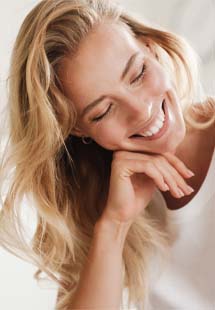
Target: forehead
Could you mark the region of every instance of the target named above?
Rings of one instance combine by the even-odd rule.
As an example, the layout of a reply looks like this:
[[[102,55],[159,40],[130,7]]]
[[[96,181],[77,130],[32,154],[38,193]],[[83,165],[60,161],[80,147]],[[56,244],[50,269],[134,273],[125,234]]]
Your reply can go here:
[[[100,25],[84,39],[79,48],[76,56],[74,57],[67,56],[62,62],[60,78],[62,81],[66,95],[75,103],[78,111],[82,110],[90,101],[112,89],[119,81],[120,76],[131,54],[139,50],[139,42],[126,27],[120,24],[112,23],[108,22]]]

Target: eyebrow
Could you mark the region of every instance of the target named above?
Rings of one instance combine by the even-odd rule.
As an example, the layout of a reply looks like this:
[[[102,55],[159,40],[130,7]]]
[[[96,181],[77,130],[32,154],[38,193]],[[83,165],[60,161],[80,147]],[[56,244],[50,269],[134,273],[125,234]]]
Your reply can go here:
[[[86,106],[81,113],[81,115],[80,117],[82,118],[97,105],[102,102],[102,101],[108,97],[107,95],[101,95],[101,96]],[[121,81],[123,80],[129,71],[135,61],[137,57],[140,53],[141,52],[135,52],[129,59],[121,75],[120,80]]]

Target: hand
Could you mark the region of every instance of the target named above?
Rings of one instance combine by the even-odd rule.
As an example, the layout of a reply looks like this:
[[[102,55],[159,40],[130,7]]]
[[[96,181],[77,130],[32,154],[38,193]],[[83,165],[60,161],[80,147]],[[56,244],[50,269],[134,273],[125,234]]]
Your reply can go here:
[[[146,154],[124,151],[115,151],[113,156],[108,197],[106,206],[101,217],[111,220],[124,223],[131,222],[140,214],[149,203],[156,188],[162,191],[166,191],[169,190],[172,195],[177,198],[183,197],[181,194],[189,195],[192,191],[184,179],[193,176],[189,174],[189,170],[181,160],[171,153],[157,154],[150,155]]]

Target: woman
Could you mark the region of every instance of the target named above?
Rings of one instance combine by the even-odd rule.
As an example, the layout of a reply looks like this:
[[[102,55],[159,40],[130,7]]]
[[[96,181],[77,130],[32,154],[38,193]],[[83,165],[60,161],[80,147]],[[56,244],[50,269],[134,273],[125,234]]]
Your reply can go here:
[[[38,267],[37,280],[42,270],[60,286],[55,309],[120,309],[122,290],[127,288],[129,293],[128,309],[132,304],[143,309],[152,307],[160,298],[153,289],[158,282],[154,267],[158,267],[161,255],[169,253],[161,270],[167,266],[178,240],[171,228],[167,213],[183,210],[201,189],[202,184],[211,165],[214,146],[215,103],[213,98],[206,98],[203,102],[196,101],[198,86],[196,56],[185,40],[169,32],[146,25],[127,14],[114,3],[104,0],[84,0],[76,1],[56,0],[40,2],[26,17],[17,37],[11,60],[9,104],[10,144],[11,148],[1,167],[2,177],[10,168],[15,167],[1,213],[1,244],[16,255],[26,254]],[[29,245],[23,237],[18,207],[24,195],[32,196],[38,218],[37,229]],[[192,286],[192,278],[187,277],[187,285]],[[180,308],[181,304],[176,301],[173,306]],[[190,256],[188,251],[183,256]]]

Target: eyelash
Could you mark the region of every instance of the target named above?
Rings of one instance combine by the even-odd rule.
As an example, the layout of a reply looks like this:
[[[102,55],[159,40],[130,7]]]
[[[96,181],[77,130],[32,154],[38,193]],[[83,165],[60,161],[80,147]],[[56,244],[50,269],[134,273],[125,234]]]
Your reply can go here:
[[[98,122],[111,112],[112,109],[111,108],[113,104],[110,104],[108,108],[104,114],[93,119],[92,118],[92,122]],[[143,64],[141,72],[131,83],[132,84],[133,84],[137,82],[144,77],[146,69],[146,65],[144,64]]]
[[[139,80],[143,78],[144,74],[145,76],[146,67],[145,62],[142,67],[141,73],[133,80],[131,84],[132,84],[139,81]]]
[[[91,120],[94,122],[98,122],[107,115],[109,114],[112,109],[111,108],[113,104],[110,104],[108,108],[104,114],[100,116],[93,119]]]

